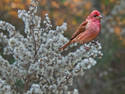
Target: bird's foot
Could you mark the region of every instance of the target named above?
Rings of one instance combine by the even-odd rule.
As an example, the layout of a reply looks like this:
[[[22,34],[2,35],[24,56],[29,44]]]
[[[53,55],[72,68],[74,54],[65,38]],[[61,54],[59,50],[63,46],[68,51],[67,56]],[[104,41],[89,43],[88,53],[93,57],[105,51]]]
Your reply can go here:
[[[90,42],[94,44],[97,45],[97,42],[95,41]]]
[[[85,50],[87,50],[87,52],[90,48],[91,47],[84,46]]]

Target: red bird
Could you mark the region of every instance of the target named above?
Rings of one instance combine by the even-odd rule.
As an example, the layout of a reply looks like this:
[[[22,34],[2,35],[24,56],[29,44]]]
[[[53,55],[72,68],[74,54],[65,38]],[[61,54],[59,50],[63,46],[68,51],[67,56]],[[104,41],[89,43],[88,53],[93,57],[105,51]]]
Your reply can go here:
[[[83,23],[81,24],[80,25],[76,31],[72,36],[69,42],[64,45],[63,47],[59,48],[59,50],[63,50],[69,45],[72,43],[76,43],[75,42],[82,44],[89,42],[97,37],[99,33],[101,30],[101,25],[100,21],[102,17],[99,11],[97,10],[93,10],[88,16],[85,21],[81,22]]]

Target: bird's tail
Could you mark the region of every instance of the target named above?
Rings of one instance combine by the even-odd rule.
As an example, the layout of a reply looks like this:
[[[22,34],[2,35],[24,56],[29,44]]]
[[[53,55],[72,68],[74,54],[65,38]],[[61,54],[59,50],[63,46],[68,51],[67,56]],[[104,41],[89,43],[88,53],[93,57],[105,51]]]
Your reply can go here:
[[[61,51],[63,51],[67,46],[71,44],[71,39],[70,41],[60,48],[58,49]]]

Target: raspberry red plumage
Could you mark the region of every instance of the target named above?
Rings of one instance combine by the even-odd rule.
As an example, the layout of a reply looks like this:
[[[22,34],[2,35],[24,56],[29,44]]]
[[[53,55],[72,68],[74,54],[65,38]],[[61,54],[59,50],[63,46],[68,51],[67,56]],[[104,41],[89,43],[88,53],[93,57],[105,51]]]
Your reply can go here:
[[[63,47],[59,48],[59,50],[63,50],[69,45],[72,43],[76,42],[82,44],[89,42],[97,37],[99,33],[101,30],[101,25],[100,20],[102,17],[99,11],[97,10],[93,10],[86,19],[86,20],[81,23],[83,24],[80,24],[80,25],[76,31],[72,36],[72,37],[69,42],[64,45]]]

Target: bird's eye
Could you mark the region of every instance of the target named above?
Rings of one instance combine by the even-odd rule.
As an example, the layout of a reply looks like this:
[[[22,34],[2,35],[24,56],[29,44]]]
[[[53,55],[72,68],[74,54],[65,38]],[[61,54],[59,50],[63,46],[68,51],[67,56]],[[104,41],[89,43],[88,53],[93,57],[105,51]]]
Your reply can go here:
[[[95,17],[97,17],[96,13],[94,16]]]

